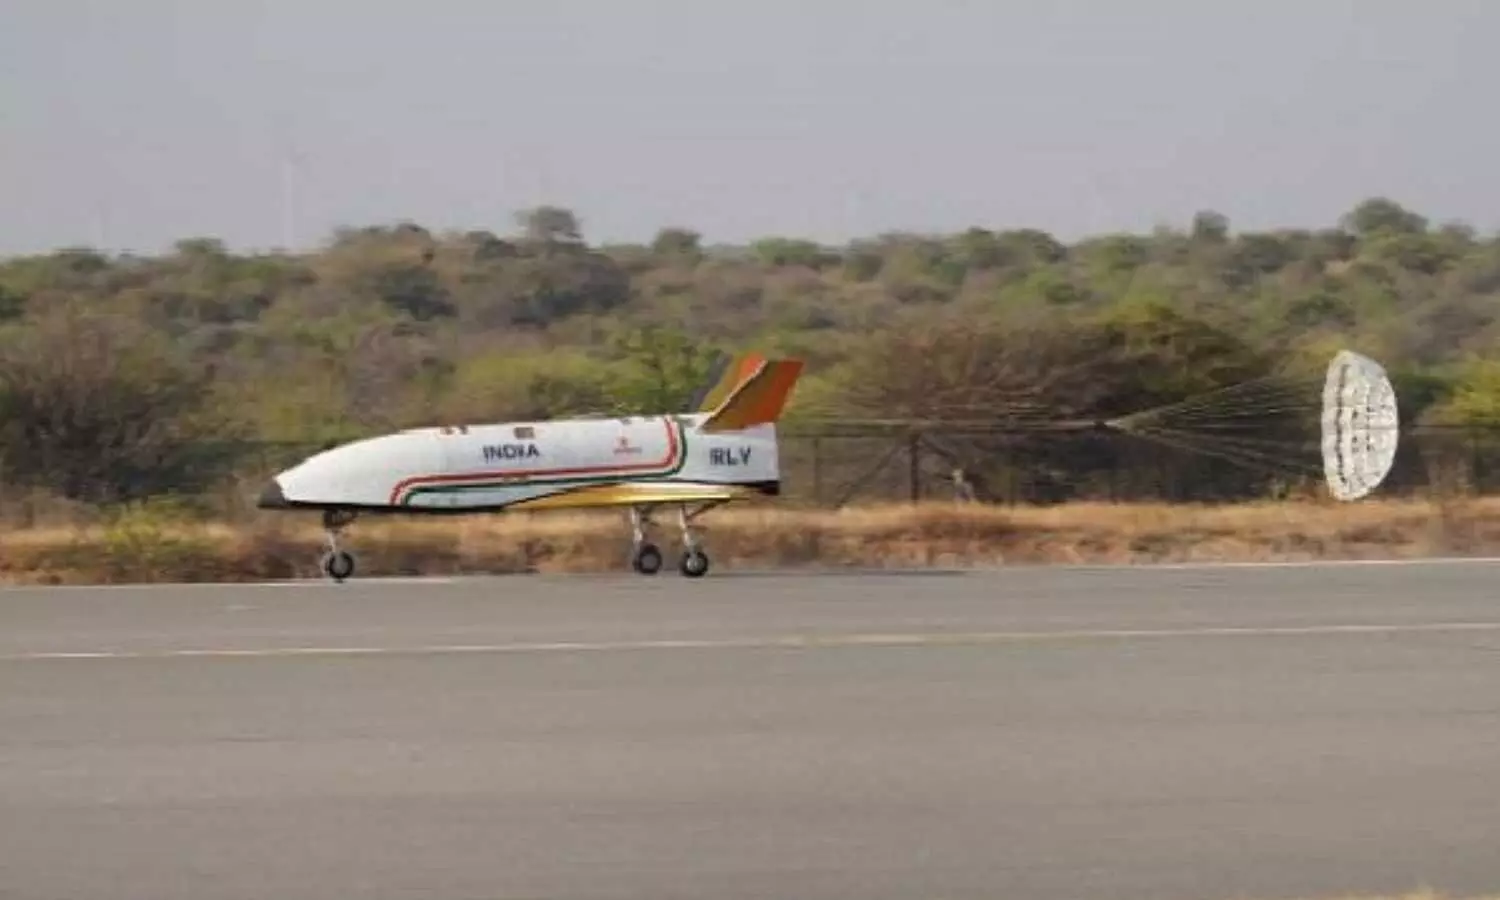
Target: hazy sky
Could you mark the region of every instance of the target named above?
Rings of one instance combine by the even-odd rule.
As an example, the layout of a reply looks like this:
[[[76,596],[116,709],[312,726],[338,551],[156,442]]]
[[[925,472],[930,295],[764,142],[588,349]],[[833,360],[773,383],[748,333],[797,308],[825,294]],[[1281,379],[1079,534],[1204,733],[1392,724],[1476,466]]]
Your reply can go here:
[[[0,26],[0,254],[87,243],[151,253],[184,236],[215,235],[241,249],[279,245],[288,231],[299,247],[325,240],[333,227],[413,220],[432,228],[513,229],[513,211],[545,201],[574,208],[589,240],[645,240],[666,223],[698,228],[708,241],[737,241],[774,232],[834,241],[879,231],[1038,226],[1065,235],[1186,223],[1196,208],[1216,208],[1241,227],[1330,224],[1362,197],[1384,193],[1438,220],[1464,219],[1488,231],[1500,224],[1500,129],[1496,112],[1498,0],[907,0],[553,0],[396,3],[388,0],[5,0]],[[285,203],[286,160],[295,158],[291,217]]]

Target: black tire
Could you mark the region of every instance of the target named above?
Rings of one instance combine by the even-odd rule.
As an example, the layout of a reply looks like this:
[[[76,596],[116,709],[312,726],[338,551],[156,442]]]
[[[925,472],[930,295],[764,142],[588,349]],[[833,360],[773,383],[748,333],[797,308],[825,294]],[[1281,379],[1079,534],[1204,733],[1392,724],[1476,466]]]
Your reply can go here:
[[[636,573],[646,575],[653,575],[659,572],[663,564],[663,557],[658,547],[650,543],[641,545],[632,558],[632,568]]]
[[[341,582],[352,576],[355,570],[355,561],[353,555],[346,551],[340,550],[325,554],[321,561],[321,568],[325,575],[336,582]]]
[[[702,577],[708,572],[710,565],[708,556],[700,549],[692,549],[684,552],[679,564],[679,570],[684,576],[692,578]]]

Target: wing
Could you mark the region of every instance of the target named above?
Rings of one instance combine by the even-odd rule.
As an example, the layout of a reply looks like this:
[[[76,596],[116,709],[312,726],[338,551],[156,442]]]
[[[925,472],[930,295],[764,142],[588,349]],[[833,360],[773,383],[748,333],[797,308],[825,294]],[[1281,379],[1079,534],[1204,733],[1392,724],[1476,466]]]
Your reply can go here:
[[[519,511],[591,508],[648,504],[687,503],[736,500],[756,496],[755,489],[729,484],[682,483],[667,483],[642,481],[584,486],[512,504],[509,509]]]

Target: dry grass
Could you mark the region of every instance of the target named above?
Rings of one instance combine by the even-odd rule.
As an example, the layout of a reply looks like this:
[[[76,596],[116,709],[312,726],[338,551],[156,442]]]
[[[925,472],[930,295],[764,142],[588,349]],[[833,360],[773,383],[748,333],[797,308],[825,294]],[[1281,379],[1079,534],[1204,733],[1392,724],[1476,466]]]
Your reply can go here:
[[[1047,508],[892,506],[825,511],[762,507],[724,508],[704,517],[704,537],[717,568],[773,566],[997,566],[1027,564],[1407,558],[1492,552],[1500,548],[1500,498],[1450,501],[1282,502],[1214,507],[1198,506],[1081,504]],[[149,509],[135,511],[106,526],[22,529],[0,534],[0,579],[34,584],[145,581],[246,581],[314,576],[322,539],[316,515],[265,515],[249,526],[185,523]],[[348,532],[348,546],[360,556],[360,576],[622,570],[629,548],[623,513],[558,513],[443,519],[363,519]],[[669,555],[676,542],[675,526],[664,517],[658,539]]]

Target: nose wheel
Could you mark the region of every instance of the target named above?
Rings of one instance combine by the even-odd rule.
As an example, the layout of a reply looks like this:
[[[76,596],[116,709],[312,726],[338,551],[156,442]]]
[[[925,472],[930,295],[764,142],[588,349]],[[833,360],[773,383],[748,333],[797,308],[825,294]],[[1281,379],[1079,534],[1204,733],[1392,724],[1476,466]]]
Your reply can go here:
[[[354,512],[338,510],[328,510],[323,513],[323,522],[327,543],[327,549],[321,557],[319,563],[320,570],[324,576],[337,583],[341,583],[353,575],[356,567],[355,555],[340,547],[339,540],[342,533],[356,518]]]
[[[355,560],[352,554],[344,550],[329,550],[320,559],[320,567],[325,576],[336,582],[341,582],[353,575],[355,568]]]

